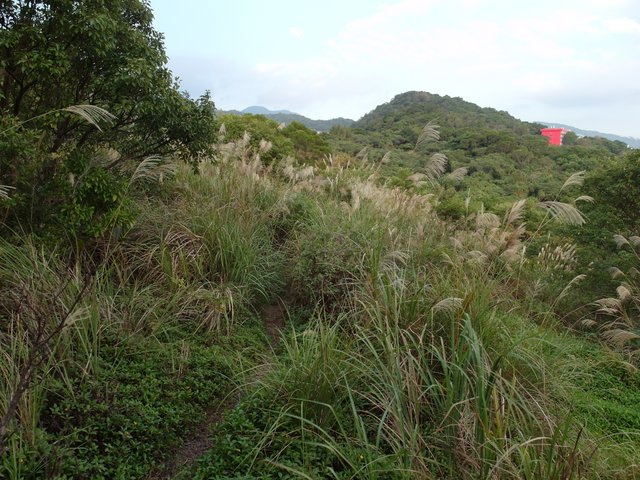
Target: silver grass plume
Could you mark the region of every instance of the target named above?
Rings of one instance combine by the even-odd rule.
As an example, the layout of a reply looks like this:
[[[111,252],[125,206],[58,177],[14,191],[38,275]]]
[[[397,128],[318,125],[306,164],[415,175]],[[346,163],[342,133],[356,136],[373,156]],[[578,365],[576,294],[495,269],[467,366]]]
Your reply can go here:
[[[560,189],[561,191],[572,186],[582,186],[584,182],[585,171],[580,171],[571,175],[564,183]]]
[[[432,312],[447,311],[451,312],[462,308],[463,304],[463,299],[456,297],[449,297],[440,301],[433,306],[432,308]]]
[[[624,272],[620,269],[616,267],[609,267],[608,272],[611,276],[612,279],[615,279],[619,277],[623,277],[626,276]]]
[[[561,223],[572,225],[581,225],[585,223],[585,220],[580,211],[574,206],[567,203],[556,201],[541,201],[538,205],[547,211],[551,216],[553,218]]]
[[[517,222],[521,219],[526,201],[524,198],[515,202],[505,216],[504,221],[504,226],[509,226]]]
[[[601,334],[604,340],[610,343],[619,348],[622,348],[631,341],[635,340],[640,338],[638,334],[627,330],[621,329],[612,329],[607,331],[606,331]]]
[[[622,303],[626,302],[632,298],[633,296],[630,290],[626,285],[622,284],[617,287],[616,290],[618,297]]]
[[[436,141],[440,139],[439,126],[430,120],[423,128],[417,140],[414,150],[418,148],[422,144],[426,142],[432,141]]]
[[[468,189],[464,201],[464,205],[466,214],[468,215],[470,203],[471,201],[471,193],[470,189]]]
[[[434,153],[424,165],[424,170],[429,179],[433,180],[437,180],[444,173],[448,161],[446,156],[441,153]]]
[[[619,234],[615,234],[614,236],[613,234],[613,239],[616,244],[619,248],[630,244],[626,237],[623,237],[625,236]]]
[[[357,153],[355,157],[356,159],[360,159],[361,161],[366,163],[368,160],[368,147],[365,146]]]
[[[461,182],[468,172],[468,168],[466,167],[460,167],[449,173],[446,177],[447,181],[450,181],[456,183]]]
[[[483,208],[476,214],[476,224],[478,228],[484,229],[488,229],[497,228],[500,224],[500,218],[495,214],[491,212],[485,212]]]
[[[13,187],[5,185],[0,185],[0,199],[8,199],[9,197],[9,191],[13,189],[15,189],[15,187]]]
[[[94,105],[74,105],[61,110],[72,113],[79,116],[95,127],[102,132],[101,124],[110,124],[114,121],[116,117],[104,109]]]
[[[68,107],[47,112],[28,119],[10,127],[7,129],[0,131],[0,135],[5,133],[33,120],[60,112],[68,112],[79,116],[102,132],[100,124],[112,124],[116,117],[104,109],[94,105],[74,105]]]
[[[580,274],[576,276],[566,285],[557,298],[554,303],[554,305],[556,304],[565,297],[573,286],[579,283],[586,278],[586,274]]]
[[[269,151],[273,146],[272,142],[265,139],[261,139],[259,145],[259,152],[261,153],[265,153]]]
[[[616,313],[622,306],[620,301],[618,298],[609,297],[603,298],[595,301],[594,303],[599,307],[597,312],[609,314]]]
[[[161,182],[166,176],[170,176],[174,174],[176,169],[175,165],[170,163],[166,163],[165,158],[158,155],[152,155],[143,159],[136,168],[130,180],[130,184],[131,184],[137,181],[154,181]]]

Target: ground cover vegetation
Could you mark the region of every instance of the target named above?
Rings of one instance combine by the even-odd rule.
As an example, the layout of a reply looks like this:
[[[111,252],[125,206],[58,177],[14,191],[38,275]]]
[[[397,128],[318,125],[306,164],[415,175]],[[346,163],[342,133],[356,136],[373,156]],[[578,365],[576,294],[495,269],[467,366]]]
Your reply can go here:
[[[152,29],[150,6],[137,0],[82,2],[4,2],[0,22],[0,112],[0,379],[0,476],[4,478],[353,479],[631,479],[640,477],[640,372],[638,180],[640,156],[615,142],[569,138],[570,145],[552,149],[537,134],[538,126],[456,99],[419,92],[403,93],[349,127],[336,127],[322,136],[300,124],[281,125],[262,116],[218,115],[207,94],[195,101],[182,94],[167,68],[161,35]],[[43,94],[55,82],[57,95]]]

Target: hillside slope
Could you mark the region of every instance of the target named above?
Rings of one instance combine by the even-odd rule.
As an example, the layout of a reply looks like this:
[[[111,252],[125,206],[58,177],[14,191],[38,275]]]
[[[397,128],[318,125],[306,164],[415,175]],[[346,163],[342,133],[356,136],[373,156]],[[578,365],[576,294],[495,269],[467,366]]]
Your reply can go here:
[[[442,96],[426,92],[410,91],[395,96],[390,102],[379,106],[356,122],[354,126],[366,130],[378,130],[398,123],[400,115],[420,124],[435,120],[443,129],[443,135],[448,129],[463,128],[486,128],[523,134],[536,134],[543,125],[520,121],[506,112],[496,110],[492,108],[484,108],[458,97]]]
[[[433,153],[440,152],[446,155],[448,162],[444,169],[448,172],[465,167],[467,175],[450,187],[450,197],[458,206],[448,213],[458,216],[462,214],[462,193],[469,194],[479,203],[501,210],[510,201],[528,196],[543,200],[549,199],[549,192],[557,191],[568,174],[583,170],[589,171],[604,163],[608,163],[626,149],[621,144],[603,139],[578,139],[575,145],[558,147],[549,146],[547,140],[538,133],[543,125],[522,121],[505,112],[479,106],[462,99],[422,92],[411,91],[397,95],[390,102],[380,105],[357,121],[350,129],[334,128],[328,138],[334,149],[353,155],[368,146],[368,159],[378,160],[390,151],[385,171],[393,183],[406,185],[406,179],[423,167]],[[439,125],[439,140],[415,147],[427,123]],[[455,200],[455,191],[461,192]]]

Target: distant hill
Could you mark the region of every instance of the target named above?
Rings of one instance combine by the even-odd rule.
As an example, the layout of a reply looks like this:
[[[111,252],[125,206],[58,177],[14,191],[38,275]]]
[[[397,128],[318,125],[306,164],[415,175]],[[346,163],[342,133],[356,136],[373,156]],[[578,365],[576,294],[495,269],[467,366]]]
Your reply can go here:
[[[261,106],[250,106],[246,108],[240,113],[257,114],[266,115],[264,116],[275,114],[296,114],[288,110],[270,110],[265,107]]]
[[[453,192],[471,192],[474,201],[492,210],[501,211],[517,198],[534,197],[543,200],[554,199],[565,178],[578,171],[592,171],[627,151],[625,144],[602,138],[579,138],[573,145],[551,146],[540,133],[543,124],[522,121],[504,111],[481,107],[458,97],[442,96],[426,92],[412,91],[400,94],[366,114],[350,128],[332,130],[327,137],[333,151],[355,155],[365,147],[367,160],[377,162],[386,157],[381,169],[392,184],[406,185],[414,172],[422,170],[434,152],[444,153],[448,160],[446,171],[465,168],[467,175],[459,181],[448,185],[452,196],[441,204],[440,213],[454,217],[465,211],[462,197]],[[424,127],[429,121],[439,125],[439,140],[417,144]]]
[[[353,128],[368,135],[370,145],[379,148],[388,148],[413,149],[422,128],[428,122],[433,122],[440,126],[441,140],[438,149],[462,152],[467,156],[475,157],[493,153],[500,154],[510,154],[518,148],[534,150],[539,154],[543,154],[543,141],[540,134],[540,129],[551,124],[546,123],[528,122],[517,119],[505,111],[482,107],[458,97],[443,96],[426,92],[412,91],[397,95],[389,102],[380,105],[353,124]],[[582,146],[600,146],[616,154],[625,149],[625,145],[635,146],[640,144],[640,139],[592,132],[557,124],[555,125],[573,130],[576,134],[588,137],[576,143]]]
[[[633,148],[640,148],[640,139],[632,137],[628,137],[607,133],[603,133],[598,131],[584,130],[576,127],[558,123],[538,122],[544,125],[550,127],[552,126],[569,129],[579,136],[592,137],[599,137],[614,141],[620,141]]]
[[[518,134],[539,134],[540,124],[520,121],[505,111],[499,111],[492,108],[484,108],[458,97],[442,96],[426,92],[410,91],[395,96],[390,102],[380,105],[357,121],[354,127],[366,130],[377,130],[406,124],[408,120],[414,125],[423,125],[432,120],[445,130],[465,128],[476,128],[510,132]]]
[[[315,120],[287,110],[270,110],[261,106],[250,106],[241,111],[232,110],[221,113],[263,115],[276,121],[288,125],[293,122],[298,122],[313,130],[321,132],[328,132],[334,126],[343,126],[347,127],[354,124],[354,120],[341,117],[327,120]]]
[[[355,132],[361,132],[369,137],[368,143],[375,148],[412,150],[425,124],[432,121],[439,126],[442,141],[438,148],[442,149],[463,151],[474,156],[492,152],[500,152],[509,151],[525,137],[534,142],[542,142],[539,131],[544,125],[519,120],[508,113],[491,108],[484,108],[458,97],[442,96],[426,92],[410,91],[395,96],[390,102],[380,105],[353,124]]]

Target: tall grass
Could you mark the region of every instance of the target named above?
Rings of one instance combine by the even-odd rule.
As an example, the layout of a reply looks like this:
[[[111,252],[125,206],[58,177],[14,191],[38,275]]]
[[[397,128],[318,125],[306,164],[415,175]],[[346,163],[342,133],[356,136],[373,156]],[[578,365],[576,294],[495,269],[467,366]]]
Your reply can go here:
[[[346,317],[328,326],[322,320],[307,326],[306,330],[285,340],[285,354],[271,376],[264,379],[263,387],[276,399],[277,411],[273,425],[285,425],[291,442],[304,442],[310,449],[321,448],[332,459],[335,478],[577,478],[580,469],[586,468],[588,462],[577,446],[576,432],[566,425],[558,425],[541,400],[545,395],[534,390],[529,382],[523,382],[507,359],[490,355],[477,333],[468,315],[441,318],[450,334],[439,337],[426,325],[420,332],[405,329],[381,312],[366,325],[353,325]],[[287,465],[285,469],[307,479],[303,470]],[[283,460],[277,455],[269,461],[284,466]]]
[[[1,359],[0,414],[6,413],[37,345],[36,363],[29,370],[28,385],[8,426],[7,468],[3,473],[15,477],[44,468],[44,464],[25,464],[25,458],[43,460],[49,447],[44,439],[42,414],[61,398],[72,398],[116,366],[103,364],[105,356],[113,359],[130,342],[155,340],[160,345],[190,335],[203,335],[221,338],[233,334],[259,304],[273,301],[282,291],[282,255],[276,248],[274,218],[281,214],[280,194],[270,183],[233,164],[202,164],[199,176],[183,167],[161,187],[155,187],[159,194],[154,199],[134,188],[133,180],[165,174],[157,158],[142,163],[132,178],[131,195],[137,197],[138,219],[130,231],[110,236],[96,242],[95,252],[73,257],[62,244],[58,247],[43,246],[34,238],[24,236],[0,241],[0,355]],[[177,375],[183,375],[190,356],[188,344],[184,344],[180,354],[174,361]],[[88,289],[83,273],[88,267],[96,269]],[[56,334],[41,345],[37,339],[48,337],[50,331]]]
[[[70,271],[58,257],[37,246],[31,239],[27,238],[19,243],[0,239],[0,356],[2,360],[0,390],[0,416],[2,423],[0,434],[0,453],[14,465],[9,471],[11,476],[17,478],[40,462],[37,458],[25,463],[25,458],[29,458],[27,452],[34,452],[42,447],[42,433],[39,427],[40,415],[46,404],[48,379],[55,376],[68,383],[70,372],[74,367],[73,357],[83,363],[88,359],[80,354],[76,356],[68,353],[75,351],[74,341],[59,335],[84,314],[79,302],[86,288],[86,280],[75,270]]]
[[[251,440],[237,449],[233,438],[220,439],[233,452],[216,464],[239,460],[235,470],[276,477],[356,479],[424,478],[533,479],[607,478],[607,470],[593,458],[593,434],[570,418],[570,400],[582,367],[570,353],[568,334],[560,329],[555,313],[578,280],[556,289],[552,272],[572,273],[572,246],[548,247],[535,257],[526,254],[530,237],[522,220],[527,203],[518,200],[502,218],[481,208],[454,225],[436,215],[437,194],[424,194],[424,188],[388,188],[362,155],[351,163],[326,162],[317,168],[286,159],[265,168],[259,156],[270,147],[265,143],[253,152],[246,137],[239,142],[219,146],[216,162],[201,162],[197,173],[181,167],[150,196],[130,183],[139,216],[130,231],[98,241],[104,260],[96,270],[91,287],[76,304],[83,268],[62,251],[38,247],[36,240],[0,241],[0,376],[0,403],[5,409],[28,351],[36,318],[65,323],[24,396],[14,420],[5,470],[15,478],[44,470],[44,465],[25,464],[25,457],[46,458],[45,428],[67,431],[43,422],[42,413],[63,397],[87,401],[82,396],[116,367],[103,360],[121,365],[145,352],[170,360],[163,385],[178,385],[188,373],[192,359],[209,359],[211,343],[225,342],[264,305],[283,297],[297,313],[296,327],[284,336],[277,356],[249,380],[246,408],[252,408],[250,422],[238,408],[234,435],[244,436],[243,428],[253,428]],[[150,158],[132,178],[139,178],[147,168],[150,177],[165,176],[160,159]],[[547,205],[546,225],[554,214],[576,215],[570,208]],[[190,386],[212,392],[211,379],[197,378]],[[617,300],[629,302],[636,292],[627,285]],[[432,175],[442,173],[444,158],[435,156]],[[147,377],[138,370],[124,374],[126,381]],[[170,435],[153,425],[149,439]],[[432,126],[427,127],[419,143],[433,138]],[[563,188],[581,183],[577,174]],[[630,321],[614,310],[617,323]],[[196,395],[199,406],[213,401]],[[197,374],[220,366],[205,364]],[[166,420],[152,413],[150,423]],[[167,422],[180,417],[169,410]],[[206,337],[206,348],[194,340]]]
[[[435,198],[389,189],[349,173],[348,168],[326,165],[323,173],[330,181],[301,179],[289,172],[299,195],[313,197],[318,203],[285,243],[284,249],[293,267],[287,281],[296,301],[307,308],[311,319],[300,332],[284,337],[282,354],[270,367],[270,374],[261,379],[260,398],[271,398],[270,420],[250,455],[256,468],[261,459],[295,477],[304,478],[341,478],[526,478],[562,479],[599,477],[605,470],[594,460],[592,438],[571,420],[566,400],[571,397],[572,382],[582,374],[576,360],[565,353],[565,333],[554,332],[553,311],[566,291],[539,298],[536,304],[525,301],[524,294],[533,290],[544,259],[526,257],[525,228],[521,221],[525,201],[516,202],[502,219],[481,209],[455,228],[439,219],[432,208]],[[304,454],[302,459],[293,463],[284,447],[272,448],[283,443]],[[325,453],[324,467],[317,466],[319,449]],[[541,312],[546,320],[535,324]]]
[[[614,266],[609,269],[612,278],[620,280],[620,284],[616,289],[616,296],[599,299],[595,303],[597,307],[596,320],[588,319],[582,323],[591,328],[596,327],[605,342],[623,351],[631,363],[636,365],[640,364],[640,272],[637,267],[631,267],[626,273]],[[640,265],[640,237],[634,236],[627,238],[618,234],[613,237],[619,248],[625,249],[630,253],[635,265]]]

